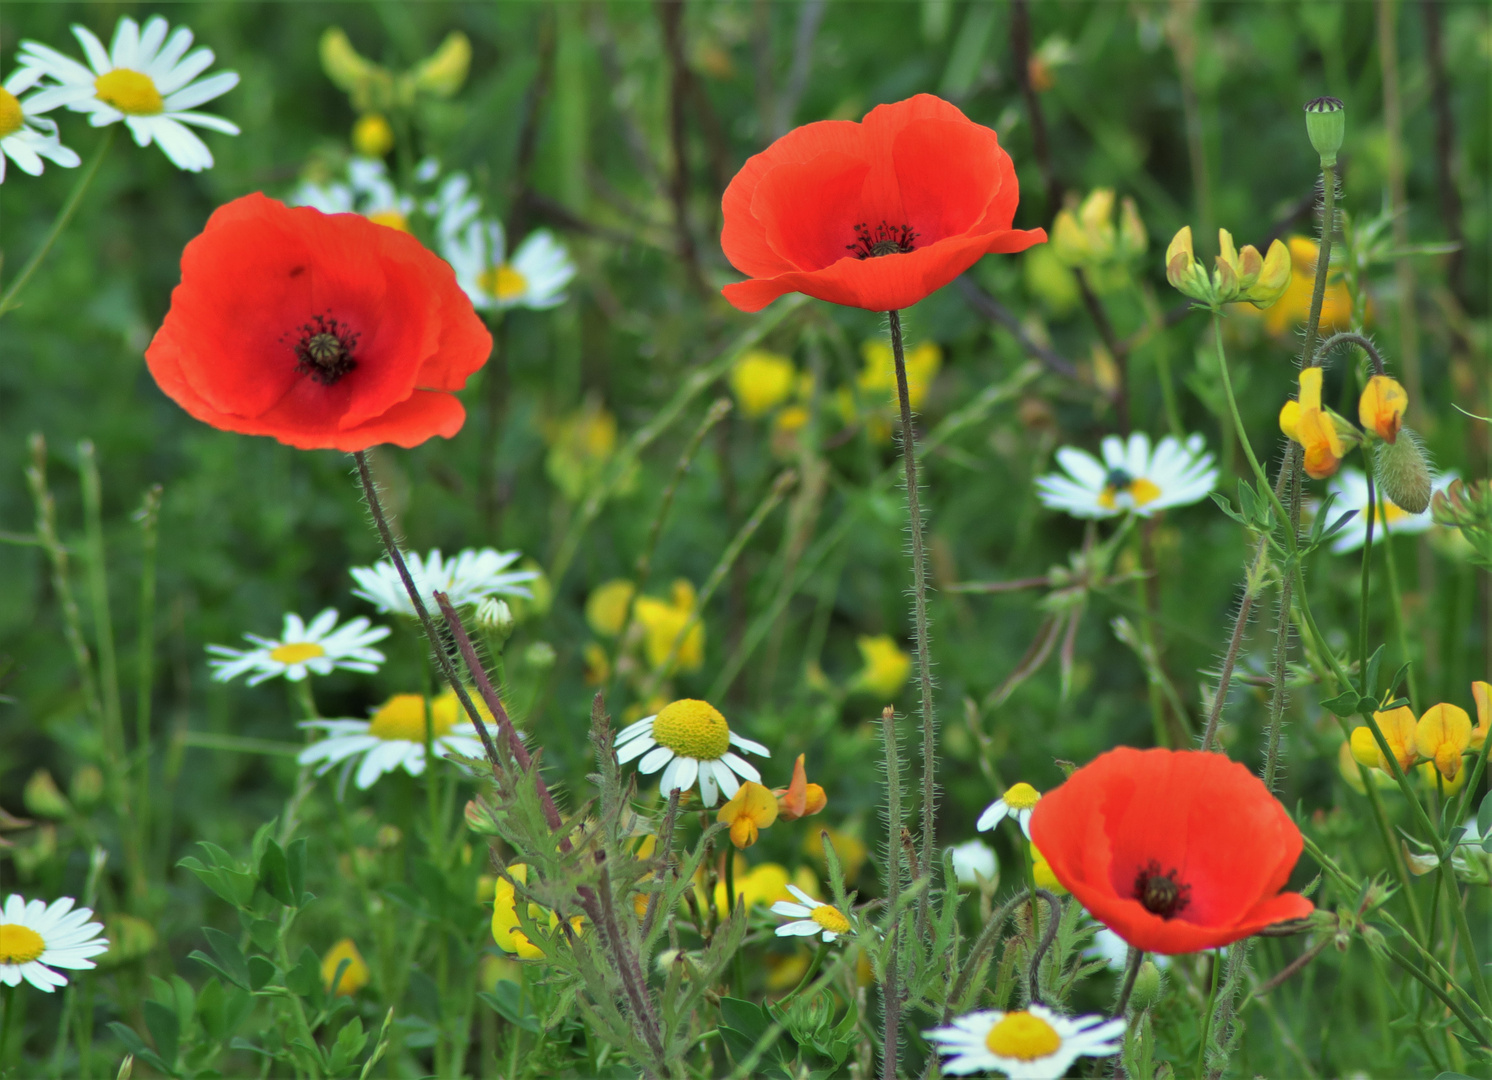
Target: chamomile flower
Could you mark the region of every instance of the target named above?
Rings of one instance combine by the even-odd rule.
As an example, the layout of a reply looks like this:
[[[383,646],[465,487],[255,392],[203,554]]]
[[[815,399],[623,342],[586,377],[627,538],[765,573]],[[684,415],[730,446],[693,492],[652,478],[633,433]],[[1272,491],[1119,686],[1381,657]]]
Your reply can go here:
[[[1062,447],[1055,455],[1063,471],[1042,476],[1035,482],[1043,505],[1080,518],[1106,518],[1129,512],[1145,517],[1167,508],[1195,503],[1205,498],[1218,481],[1219,473],[1200,435],[1190,435],[1184,444],[1168,435],[1153,448],[1147,434],[1136,431],[1125,441],[1111,434],[1101,444],[1102,460],[1074,447]]]
[[[439,243],[444,246],[459,236],[481,212],[481,200],[473,193],[470,178],[464,172],[455,172],[448,175],[440,184],[434,197],[424,203],[424,211],[434,222]],[[438,164],[432,177],[438,174]]]
[[[14,161],[17,167],[29,175],[40,175],[43,170],[42,158],[48,158],[61,167],[77,167],[81,158],[72,150],[60,144],[55,122],[41,117],[40,113],[48,110],[37,108],[36,102],[40,94],[22,101],[18,96],[31,88],[43,77],[38,69],[22,67],[13,73],[0,88],[0,182],[4,181],[6,156]]]
[[[468,548],[446,560],[436,548],[423,558],[416,553],[403,553],[406,565],[428,609],[433,612],[439,610],[433,595],[436,591],[445,592],[454,608],[473,605],[490,596],[499,595],[531,598],[531,592],[522,585],[537,578],[537,571],[507,569],[521,557],[518,551],[499,552],[492,548],[474,549]],[[417,615],[397,569],[391,560],[381,560],[372,566],[354,568],[350,571],[359,586],[352,594],[373,603],[380,613],[392,613],[412,618]]]
[[[219,645],[207,645],[207,651],[215,657],[209,661],[214,681],[225,682],[248,673],[248,685],[253,686],[280,675],[295,683],[311,674],[327,675],[337,668],[373,674],[385,659],[384,653],[370,647],[390,634],[389,628],[372,626],[368,618],[359,616],[338,627],[338,611],[327,607],[307,625],[297,614],[286,614],[281,639],[270,639],[247,633],[243,636],[257,647],[243,651]]]
[[[441,253],[454,269],[458,283],[479,310],[503,310],[519,307],[541,310],[556,307],[566,299],[564,289],[577,271],[568,253],[550,231],[542,230],[531,233],[508,260],[503,227],[496,219],[473,220],[457,233],[437,227],[441,240]]]
[[[291,205],[308,206],[327,214],[342,213],[357,213],[378,224],[382,224],[405,232],[409,232],[409,217],[417,205],[412,197],[399,193],[390,179],[382,161],[366,158],[354,158],[348,162],[345,176],[325,183],[303,182],[292,195],[289,201]]]
[[[1344,467],[1330,481],[1328,490],[1338,495],[1329,512],[1330,521],[1335,521],[1345,512],[1356,511],[1355,515],[1332,539],[1331,550],[1343,554],[1360,549],[1366,541],[1367,479],[1362,471]],[[1382,543],[1386,529],[1389,535],[1424,533],[1433,526],[1432,512],[1428,509],[1418,514],[1409,513],[1384,497],[1382,490],[1375,490],[1375,509],[1374,544]],[[1456,473],[1448,473],[1435,477],[1433,491],[1441,491],[1456,477]]]
[[[35,97],[32,108],[41,111],[60,105],[89,115],[90,125],[100,128],[123,120],[139,147],[155,142],[177,167],[194,173],[213,166],[212,153],[188,125],[237,136],[241,129],[221,117],[194,111],[196,107],[218,97],[238,84],[237,72],[227,71],[196,80],[215,61],[212,50],[204,47],[188,53],[194,37],[189,29],[180,26],[168,37],[169,23],[157,14],[142,26],[128,16],[120,18],[108,51],[90,30],[75,24],[72,29],[83,48],[89,67],[36,41],[23,41],[17,58],[21,67],[38,70],[54,82]]]
[[[341,719],[321,719],[302,722],[301,727],[324,732],[326,737],[301,750],[297,760],[302,765],[317,765],[317,775],[322,775],[336,765],[361,757],[355,776],[356,787],[364,791],[386,773],[402,768],[412,776],[422,775],[426,766],[427,705],[423,696],[415,694],[397,694],[377,710],[369,720]],[[482,757],[484,748],[469,718],[465,717],[453,691],[429,701],[428,711],[431,742],[437,754],[452,753],[470,757]],[[478,709],[491,719],[479,702]]]
[[[740,786],[737,776],[760,784],[761,776],[757,768],[730,750],[732,744],[744,751],[766,757],[771,753],[765,746],[732,733],[722,713],[704,701],[683,698],[668,705],[655,715],[646,717],[619,731],[615,744],[618,761],[621,765],[640,757],[639,772],[649,774],[664,769],[659,788],[665,796],[674,790],[687,791],[698,781],[703,806],[714,807],[720,790],[733,799]]]
[[[952,1025],[924,1032],[944,1057],[941,1067],[945,1074],[964,1075],[979,1072],[992,1072],[1017,1080],[1059,1080],[1078,1057],[1101,1057],[1118,1054],[1125,1025],[1123,1019],[1108,1020],[1098,1015],[1064,1018],[1042,1005],[1032,1004],[1025,1010],[1006,1012],[994,1010],[974,1012],[954,1019]]]
[[[975,824],[978,831],[992,831],[1008,814],[1017,821],[1025,835],[1030,839],[1030,820],[1036,804],[1041,797],[1039,792],[1029,784],[1022,782],[1010,786],[1002,797],[989,805],[982,813]]]
[[[10,894],[0,912],[0,982],[14,988],[24,979],[39,990],[49,993],[69,980],[54,968],[85,970],[96,966],[91,958],[107,951],[110,943],[98,934],[103,928],[101,923],[91,921],[94,911],[85,907],[74,909],[75,899],[62,897],[49,905],[40,900],[25,901],[20,895]]]
[[[961,887],[974,887],[991,886],[998,881],[999,874],[997,858],[993,849],[978,839],[953,846],[949,849],[952,858],[957,884]]]
[[[781,937],[802,936],[819,936],[824,943],[831,943],[851,930],[851,925],[847,917],[834,906],[819,902],[793,884],[788,884],[785,888],[802,903],[779,901],[773,903],[771,910],[777,914],[788,917],[793,920],[776,928],[776,935]]]

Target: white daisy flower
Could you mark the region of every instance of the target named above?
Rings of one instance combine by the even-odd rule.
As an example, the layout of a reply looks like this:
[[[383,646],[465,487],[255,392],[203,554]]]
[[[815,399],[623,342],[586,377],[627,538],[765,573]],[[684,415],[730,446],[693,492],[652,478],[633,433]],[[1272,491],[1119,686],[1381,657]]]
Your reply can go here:
[[[55,122],[39,116],[49,108],[38,108],[36,102],[40,94],[23,101],[18,96],[34,86],[43,76],[38,69],[21,67],[0,88],[0,183],[4,180],[7,155],[24,172],[30,175],[40,175],[43,170],[42,158],[48,158],[61,167],[74,168],[81,162],[77,153],[61,144]]]
[[[952,858],[957,884],[966,887],[973,887],[994,883],[998,877],[998,865],[995,851],[980,840],[975,839],[953,846],[949,850]]]
[[[990,1071],[1018,1080],[1060,1080],[1078,1057],[1103,1057],[1119,1053],[1125,1023],[1123,1019],[1108,1020],[1096,1015],[1066,1018],[1041,1005],[1033,1004],[1025,1011],[979,1011],[955,1018],[951,1026],[924,1032],[944,1057],[942,1071],[953,1076]]]
[[[519,551],[499,552],[492,548],[465,549],[446,561],[437,548],[423,558],[415,553],[402,553],[408,569],[429,611],[439,611],[433,594],[437,591],[445,592],[454,608],[473,605],[490,596],[501,595],[531,598],[531,592],[522,585],[539,577],[537,571],[506,569],[522,556]],[[352,568],[351,573],[359,586],[352,594],[373,603],[380,613],[392,613],[414,618],[416,613],[399,573],[391,560],[384,559],[369,567]]]
[[[449,175],[441,183],[434,198],[426,201],[424,208],[426,213],[435,223],[436,233],[442,249],[457,238],[476,219],[481,209],[481,201],[471,190],[471,181],[465,173],[457,172]]]
[[[504,310],[519,307],[541,310],[557,306],[566,300],[564,288],[575,275],[576,269],[563,245],[547,229],[531,233],[518,248],[510,261],[506,259],[504,229],[498,221],[490,220],[471,220],[462,230],[448,233],[439,227],[441,253],[454,269],[458,283],[477,309]]]
[[[317,775],[322,775],[337,764],[362,756],[355,775],[356,786],[364,791],[386,773],[402,768],[412,776],[421,776],[426,766],[426,701],[420,694],[397,694],[377,710],[369,720],[341,719],[321,719],[302,722],[300,727],[322,731],[328,736],[302,750],[297,759],[301,765],[318,765]],[[479,758],[483,756],[483,745],[469,718],[465,717],[453,691],[449,691],[429,703],[431,741],[437,754],[450,753]],[[478,709],[490,723],[491,715],[478,700]]]
[[[1029,784],[1021,782],[1011,786],[1002,797],[989,805],[976,821],[976,831],[988,831],[993,829],[1008,815],[1012,816],[1019,824],[1026,837],[1030,840],[1030,820],[1036,804],[1041,797],[1039,792]]]
[[[285,614],[282,638],[276,640],[245,633],[245,638],[257,647],[243,651],[219,645],[208,645],[206,650],[215,657],[209,661],[214,681],[225,682],[244,674],[249,674],[248,685],[253,686],[280,675],[296,683],[311,675],[327,675],[337,669],[373,673],[385,659],[384,653],[369,646],[389,636],[390,628],[371,626],[368,618],[359,616],[338,627],[338,611],[327,607],[307,625],[297,614]]]
[[[823,943],[830,943],[850,931],[851,925],[846,916],[833,906],[822,903],[794,885],[788,883],[787,888],[801,903],[782,901],[774,902],[771,909],[774,913],[794,919],[776,928],[776,935],[781,937],[802,936],[820,936]]]
[[[290,205],[308,206],[327,214],[356,213],[373,221],[405,232],[409,231],[409,218],[416,206],[414,198],[399,193],[390,179],[383,161],[364,158],[353,158],[348,163],[345,177],[319,184],[308,181],[303,182],[290,197]]]
[[[14,988],[24,979],[39,990],[49,993],[68,982],[67,977],[52,969],[88,970],[96,966],[91,958],[107,951],[110,943],[98,935],[103,928],[102,923],[90,921],[94,912],[86,907],[74,909],[75,899],[68,897],[59,898],[49,906],[39,899],[27,902],[19,895],[10,894],[0,912],[0,982]]]
[[[1195,503],[1206,497],[1220,477],[1201,435],[1189,435],[1184,445],[1172,436],[1166,436],[1152,449],[1148,435],[1136,431],[1125,441],[1109,435],[1101,443],[1102,461],[1075,447],[1062,447],[1055,455],[1064,472],[1039,477],[1036,484],[1043,505],[1079,518],[1106,518],[1129,512],[1145,517],[1167,508]]]
[[[760,783],[760,771],[729,748],[733,745],[744,751],[766,757],[771,754],[765,746],[732,733],[721,713],[706,702],[690,698],[673,702],[654,716],[645,717],[618,732],[615,745],[619,765],[641,757],[637,770],[645,775],[664,769],[659,788],[665,797],[675,789],[686,792],[698,781],[703,806],[713,807],[721,790],[729,800],[741,787],[736,777]]]
[[[1356,511],[1355,516],[1334,536],[1330,549],[1339,554],[1360,549],[1366,541],[1367,477],[1362,471],[1345,467],[1329,482],[1328,491],[1338,495],[1330,508],[1328,525],[1348,511]],[[1386,525],[1390,535],[1423,533],[1433,526],[1433,518],[1430,509],[1418,514],[1409,513],[1384,497],[1382,490],[1375,487],[1375,510],[1374,545],[1382,542]],[[1442,491],[1459,474],[1448,472],[1435,477],[1432,490]]]
[[[42,111],[61,105],[90,115],[90,124],[97,128],[124,120],[139,147],[155,142],[177,167],[194,173],[213,166],[213,157],[208,148],[187,124],[237,136],[241,129],[221,117],[194,111],[197,106],[220,96],[237,85],[240,76],[229,70],[194,82],[214,61],[214,53],[206,47],[188,53],[194,37],[189,29],[180,26],[167,38],[169,23],[159,15],[150,18],[142,28],[131,17],[121,17],[108,51],[91,31],[76,24],[72,28],[92,68],[35,41],[23,41],[17,59],[21,67],[35,69],[56,82],[37,94],[32,107]]]

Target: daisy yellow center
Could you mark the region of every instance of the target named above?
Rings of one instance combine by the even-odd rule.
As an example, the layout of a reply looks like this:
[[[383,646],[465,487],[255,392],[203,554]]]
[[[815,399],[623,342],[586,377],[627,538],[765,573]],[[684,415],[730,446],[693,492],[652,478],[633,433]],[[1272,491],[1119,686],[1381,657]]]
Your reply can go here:
[[[810,912],[810,918],[825,930],[837,934],[845,933],[851,928],[847,918],[834,907],[830,905],[819,905]]]
[[[1051,1024],[1039,1017],[1025,1011],[1009,1012],[991,1028],[985,1039],[986,1047],[995,1055],[1029,1062],[1050,1056],[1061,1048],[1062,1038]]]
[[[506,262],[482,272],[478,278],[478,284],[481,289],[501,301],[511,300],[524,294],[529,286],[526,276]]]
[[[409,232],[407,216],[394,208],[375,212],[368,215],[369,220],[376,224],[383,225],[404,232]]]
[[[45,941],[35,930],[20,924],[0,924],[0,964],[22,964],[37,960],[45,950]]]
[[[1143,507],[1160,496],[1161,492],[1156,484],[1143,477],[1137,478],[1131,477],[1124,469],[1113,469],[1105,479],[1105,485],[1098,498],[1099,504],[1107,509],[1115,509],[1119,495],[1127,494],[1135,507]]]
[[[1011,786],[1006,792],[1003,797],[1007,807],[1016,811],[1033,809],[1040,797],[1039,792],[1029,784],[1021,782]]]
[[[23,111],[17,98],[0,86],[0,139],[9,136],[22,128],[24,121]]]
[[[656,716],[652,728],[652,736],[657,743],[670,749],[680,756],[702,760],[718,760],[729,750],[729,730],[726,720],[719,711],[704,701],[686,699],[671,703]]]
[[[95,97],[127,115],[151,115],[161,113],[164,107],[163,98],[152,79],[144,73],[125,68],[117,68],[98,77],[95,82]]]
[[[420,694],[400,694],[394,696],[376,712],[370,724],[368,733],[380,739],[421,743],[425,742],[426,718],[426,702]],[[433,738],[448,735],[454,724],[454,714],[443,710],[431,709],[431,734]]]
[[[326,655],[325,649],[321,645],[314,643],[287,643],[270,650],[270,658],[279,663],[289,665],[300,664]]]

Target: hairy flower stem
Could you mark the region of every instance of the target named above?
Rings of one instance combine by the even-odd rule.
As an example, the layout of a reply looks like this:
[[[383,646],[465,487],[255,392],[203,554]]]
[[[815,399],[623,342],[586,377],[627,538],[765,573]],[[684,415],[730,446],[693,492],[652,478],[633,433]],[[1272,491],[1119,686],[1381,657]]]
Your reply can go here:
[[[895,364],[911,543],[916,649],[921,702],[922,754],[922,795],[920,865],[930,873],[934,862],[936,783],[936,722],[933,702],[929,632],[926,592],[926,562],[917,470],[915,440],[899,311],[887,312]],[[917,902],[917,932],[919,939],[925,937],[928,917],[928,891],[924,890]]]
[[[970,982],[980,968],[985,954],[992,950],[1008,919],[1018,906],[1028,899],[1023,894],[1017,893],[996,911],[987,921],[962,965],[951,992],[946,1000],[942,1020],[943,1025],[949,1024]]]

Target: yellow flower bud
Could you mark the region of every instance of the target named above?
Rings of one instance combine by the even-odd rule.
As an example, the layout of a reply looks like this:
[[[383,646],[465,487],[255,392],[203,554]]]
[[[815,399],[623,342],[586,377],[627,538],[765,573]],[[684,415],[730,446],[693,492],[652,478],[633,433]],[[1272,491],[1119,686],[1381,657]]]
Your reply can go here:
[[[1288,247],[1276,238],[1272,243],[1245,298],[1257,308],[1264,309],[1273,305],[1289,288],[1292,278],[1292,260]],[[1250,246],[1245,248],[1245,254],[1252,252],[1257,258],[1257,250]]]
[[[1435,767],[1446,780],[1454,781],[1462,767],[1462,754],[1470,746],[1472,726],[1469,716],[1465,710],[1450,704],[1443,703],[1432,706],[1420,719],[1416,727],[1415,744],[1420,755],[1434,762]]]
[[[1127,254],[1134,255],[1142,254],[1148,247],[1148,233],[1132,198],[1126,196],[1121,202],[1121,212],[1120,231],[1121,245]]]
[[[353,995],[369,984],[371,973],[370,969],[352,938],[343,938],[333,945],[323,957],[321,968],[323,982],[327,991],[332,992],[334,980],[336,995]],[[336,973],[345,960],[347,964],[339,980]]]
[[[410,71],[409,76],[416,90],[444,98],[452,96],[463,84],[467,76],[471,59],[471,45],[466,35],[459,30],[451,32],[433,54],[418,64]]]
[[[1189,289],[1193,282],[1195,262],[1192,234],[1190,226],[1183,226],[1175,235],[1169,245],[1166,254],[1167,277],[1170,284],[1185,295],[1197,298]]]
[[[1351,731],[1350,744],[1350,754],[1358,762],[1370,768],[1379,768],[1380,754],[1377,742],[1368,726],[1359,726]]]
[[[395,136],[391,125],[383,113],[371,112],[360,116],[353,126],[351,140],[354,148],[360,156],[372,158],[383,158],[394,148]]]
[[[333,83],[348,94],[355,109],[364,112],[386,107],[392,103],[393,77],[388,71],[358,54],[344,31],[337,27],[329,27],[322,35],[319,45],[320,57],[324,71]]]
[[[1407,392],[1394,378],[1384,375],[1374,375],[1368,382],[1359,400],[1359,419],[1364,429],[1391,443],[1396,441],[1408,403]]]

